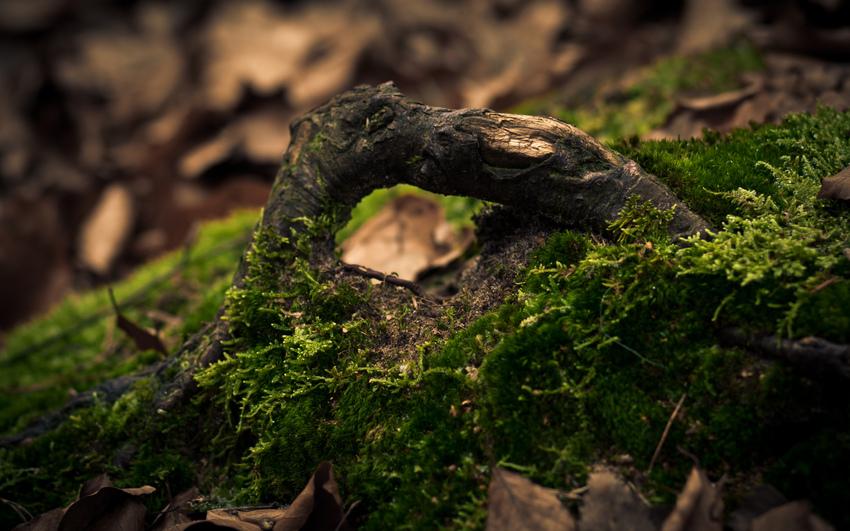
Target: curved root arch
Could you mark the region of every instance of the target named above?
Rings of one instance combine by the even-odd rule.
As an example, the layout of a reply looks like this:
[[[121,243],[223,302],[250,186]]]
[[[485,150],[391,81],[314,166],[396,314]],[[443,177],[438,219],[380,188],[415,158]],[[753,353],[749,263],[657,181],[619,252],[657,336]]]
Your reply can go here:
[[[374,189],[407,183],[435,193],[474,197],[538,213],[566,226],[602,230],[614,219],[630,195],[635,194],[663,209],[676,208],[669,230],[674,239],[704,231],[708,224],[680,202],[668,188],[641,168],[573,126],[552,118],[497,113],[486,109],[452,110],[427,106],[404,97],[391,82],[374,87],[358,87],[311,111],[292,125],[292,141],[286,153],[265,211],[263,224],[285,235],[300,228],[293,219],[335,213],[341,223],[348,219],[351,208]],[[327,233],[325,242],[315,242],[319,248],[328,249],[333,235]]]

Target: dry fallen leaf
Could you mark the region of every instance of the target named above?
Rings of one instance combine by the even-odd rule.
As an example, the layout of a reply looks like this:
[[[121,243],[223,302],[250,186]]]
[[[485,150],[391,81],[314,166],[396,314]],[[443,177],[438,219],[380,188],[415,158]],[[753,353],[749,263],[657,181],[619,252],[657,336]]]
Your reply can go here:
[[[559,499],[557,490],[545,488],[535,484],[516,473],[498,467],[493,470],[488,492],[488,502],[487,531],[568,531],[576,529],[575,521]]]
[[[113,487],[108,477],[104,474],[88,481],[82,486],[79,498],[65,509],[55,509],[43,514],[27,523],[17,526],[15,530],[22,531],[144,531],[146,508],[139,498],[157,490],[150,486],[124,489]]]
[[[584,497],[579,524],[579,528],[583,530],[604,531],[615,531],[623,529],[628,529],[632,531],[654,531],[655,527],[649,519],[649,507],[639,498],[637,494],[609,470],[600,469],[590,474],[588,481],[588,490]]]
[[[238,153],[256,164],[278,164],[289,142],[289,114],[281,108],[270,107],[246,115],[230,124],[211,140],[196,147],[183,156],[179,163],[179,170],[182,177],[193,178],[200,176],[206,170]]]
[[[690,475],[681,493],[672,512],[665,521],[662,527],[662,531],[723,531],[723,502],[720,491],[720,487],[710,482],[704,471],[694,466]]]
[[[323,462],[319,466],[302,491],[288,508],[237,509],[219,509],[208,511],[205,520],[179,524],[164,531],[200,531],[210,529],[233,529],[239,531],[260,531],[264,530],[283,531],[294,531],[303,530],[324,531],[349,530],[344,518],[342,502],[333,473],[333,467],[329,462]]]
[[[126,318],[121,312],[115,299],[111,286],[108,291],[111,302],[116,315],[116,326],[120,329],[132,339],[137,348],[141,351],[150,350],[154,350],[164,355],[167,355],[167,350],[157,335],[148,331]]]
[[[207,58],[204,74],[207,103],[211,108],[221,110],[231,108],[241,99],[245,86],[260,94],[267,95],[282,89],[287,89],[288,98],[295,108],[301,108],[321,102],[350,84],[359,56],[380,29],[375,19],[361,20],[356,11],[344,5],[329,8],[320,4],[306,5],[296,11],[287,11],[275,4],[255,0],[221,4],[212,17],[205,34]]]
[[[410,194],[395,198],[364,224],[342,244],[342,260],[347,263],[360,265],[389,274],[395,273],[402,279],[415,280],[418,274],[432,267],[441,267],[460,256],[471,241],[471,233],[457,235],[446,222],[442,207],[434,200]]]
[[[850,166],[834,175],[823,179],[821,188],[817,196],[822,199],[832,199],[846,201],[850,201]]]
[[[751,530],[756,531],[834,531],[833,527],[811,512],[808,503],[797,501],[774,508],[753,520]]]
[[[741,8],[740,4],[734,0],[689,0],[686,5],[684,17],[680,28],[677,52],[683,54],[692,54],[701,52],[726,45],[744,29],[752,23],[752,16]]]
[[[758,485],[743,497],[739,506],[729,516],[727,520],[727,527],[729,527],[734,531],[750,531],[754,519],[774,508],[781,506],[787,502],[786,498],[778,491],[773,487],[769,485]]]
[[[192,512],[191,503],[196,500],[201,499],[199,491],[195,486],[189,489],[180,493],[172,499],[169,503],[156,517],[152,525],[152,531],[165,531],[174,527],[191,522],[192,520],[188,514]]]
[[[100,198],[82,225],[80,233],[78,255],[82,264],[90,270],[101,275],[109,273],[114,261],[122,250],[132,229],[135,216],[135,208],[132,196],[127,188],[120,184],[111,184],[101,194]]]
[[[77,38],[75,54],[67,57],[58,65],[57,73],[63,85],[83,94],[95,93],[105,97],[112,118],[121,122],[144,116],[160,109],[167,100],[176,92],[181,83],[185,70],[185,60],[170,32],[168,6],[156,4],[147,4],[139,9],[136,19],[136,25],[141,30],[113,29],[80,33]]]

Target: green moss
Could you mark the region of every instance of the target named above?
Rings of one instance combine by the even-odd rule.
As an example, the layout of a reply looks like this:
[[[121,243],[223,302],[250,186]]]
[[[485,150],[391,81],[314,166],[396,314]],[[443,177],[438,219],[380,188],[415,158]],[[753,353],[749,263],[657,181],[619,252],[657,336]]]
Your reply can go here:
[[[43,500],[22,499],[41,509],[67,501],[80,478],[107,468],[123,482],[168,484],[173,492],[193,480],[219,500],[237,504],[292,500],[320,460],[334,461],[345,499],[362,501],[352,517],[366,529],[483,527],[490,467],[509,466],[550,487],[571,488],[583,484],[589,465],[628,453],[637,470],[645,470],[677,401],[685,394],[684,406],[643,489],[653,501],[670,503],[692,463],[677,447],[698,457],[713,478],[730,471],[737,487],[765,478],[793,497],[806,497],[837,526],[849,525],[839,468],[850,454],[850,390],[806,379],[784,365],[768,365],[749,353],[719,344],[716,331],[729,325],[797,337],[812,332],[834,341],[847,341],[849,265],[843,253],[850,243],[850,212],[815,199],[818,180],[850,162],[850,114],[824,110],[813,116],[794,116],[782,124],[700,141],[627,144],[628,154],[665,179],[716,227],[712,240],[672,244],[662,229],[670,215],[634,198],[611,228],[614,243],[569,230],[554,234],[533,255],[515,293],[504,304],[465,327],[454,311],[447,310],[432,323],[453,334],[390,356],[376,354],[385,338],[383,301],[367,283],[315,268],[311,236],[334,233],[339,227],[329,219],[301,220],[307,234],[287,239],[264,230],[255,233],[242,284],[226,293],[226,314],[231,334],[223,360],[199,374],[202,395],[184,409],[164,416],[149,414],[156,385],[147,380],[113,405],[96,404],[30,446],[0,451],[0,493],[33,492]],[[114,463],[132,445],[130,464]],[[196,306],[210,316],[214,300]],[[209,460],[201,468],[189,459],[200,455]]]
[[[70,392],[81,392],[106,379],[132,372],[154,361],[150,353],[139,352],[114,324],[114,317],[105,288],[68,298],[46,316],[17,328],[10,333],[0,357],[0,433],[20,430],[32,419],[64,403]],[[140,269],[127,279],[114,286],[115,294],[126,316],[143,327],[156,325],[145,312],[156,309],[174,316],[183,322],[176,326],[165,327],[161,333],[166,344],[173,349],[210,319],[220,304],[257,216],[256,211],[238,213],[228,220],[205,225],[188,252],[173,252]]]

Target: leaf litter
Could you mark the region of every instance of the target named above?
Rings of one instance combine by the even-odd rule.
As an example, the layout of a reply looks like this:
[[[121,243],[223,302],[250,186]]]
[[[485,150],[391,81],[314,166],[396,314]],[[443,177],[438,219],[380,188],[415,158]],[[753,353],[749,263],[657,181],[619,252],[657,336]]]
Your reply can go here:
[[[723,481],[712,483],[702,469],[694,465],[674,507],[660,521],[656,521],[659,508],[649,506],[632,485],[626,483],[612,469],[597,466],[590,474],[578,508],[572,513],[562,501],[572,499],[571,494],[537,485],[517,473],[498,467],[494,468],[490,481],[487,522],[487,531],[513,530],[518,531],[546,530],[611,531],[627,529],[635,531],[722,531],[726,522],[736,531],[805,531],[828,531],[834,528],[812,512],[806,502],[798,501],[786,503],[783,497],[770,487],[762,486],[761,490],[775,493],[768,504],[753,503],[731,514],[725,521],[721,491]]]

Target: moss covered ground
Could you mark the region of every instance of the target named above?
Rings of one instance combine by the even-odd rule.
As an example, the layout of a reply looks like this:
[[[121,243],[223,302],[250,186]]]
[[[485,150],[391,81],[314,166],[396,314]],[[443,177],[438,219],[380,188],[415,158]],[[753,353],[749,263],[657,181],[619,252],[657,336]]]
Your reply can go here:
[[[671,243],[662,229],[669,214],[633,199],[606,235],[554,230],[515,276],[516,289],[507,299],[474,319],[449,303],[430,314],[431,340],[400,346],[396,356],[386,356],[387,328],[411,326],[419,309],[411,303],[387,308],[379,287],[316,267],[307,239],[289,239],[262,230],[254,235],[243,284],[224,293],[227,282],[204,281],[205,304],[186,296],[183,327],[210,319],[223,296],[232,340],[225,345],[225,358],[199,374],[200,394],[177,410],[158,413],[152,406],[158,381],[144,378],[123,398],[75,412],[60,428],[19,447],[0,450],[0,495],[37,512],[68,502],[83,479],[107,469],[121,485],[154,483],[161,492],[149,502],[158,507],[166,495],[196,483],[220,505],[292,500],[320,460],[333,460],[346,501],[361,501],[352,517],[367,529],[483,528],[486,512],[486,490],[493,465],[515,469],[545,485],[569,490],[582,485],[591,464],[605,462],[617,466],[653,503],[671,503],[696,456],[712,478],[727,474],[730,504],[751,486],[768,481],[790,498],[809,498],[817,511],[838,526],[850,526],[843,470],[850,469],[850,392],[845,385],[807,379],[793,368],[720,343],[717,332],[729,326],[794,338],[812,334],[837,342],[850,342],[850,209],[816,199],[820,179],[850,164],[850,114],[822,108],[817,114],[793,116],[781,124],[688,141],[641,142],[621,139],[615,147],[669,184],[678,195],[715,225],[713,239]],[[50,382],[50,362],[62,379],[78,363],[95,364],[110,325],[79,339],[81,362],[62,359],[73,341],[61,341],[29,364],[9,365],[15,373]],[[49,326],[62,332],[84,313],[81,298],[11,336],[3,361],[39,342]],[[61,399],[26,405],[27,394],[7,383],[2,424],[8,432],[23,425],[11,408],[47,408]],[[119,301],[178,263],[176,255],[118,288]],[[683,394],[685,403],[651,472],[647,468],[668,418]],[[219,226],[219,243],[244,232],[254,219],[249,214]],[[340,225],[325,218],[304,221],[313,232],[338,232]],[[98,373],[102,378],[134,367],[123,360]],[[102,294],[91,295],[86,311],[105,307]],[[216,266],[232,272],[239,253],[233,253]],[[70,384],[64,380],[45,386],[65,392]],[[0,506],[3,524],[15,518]],[[149,355],[135,353],[136,367]],[[191,329],[169,332],[182,337]]]

